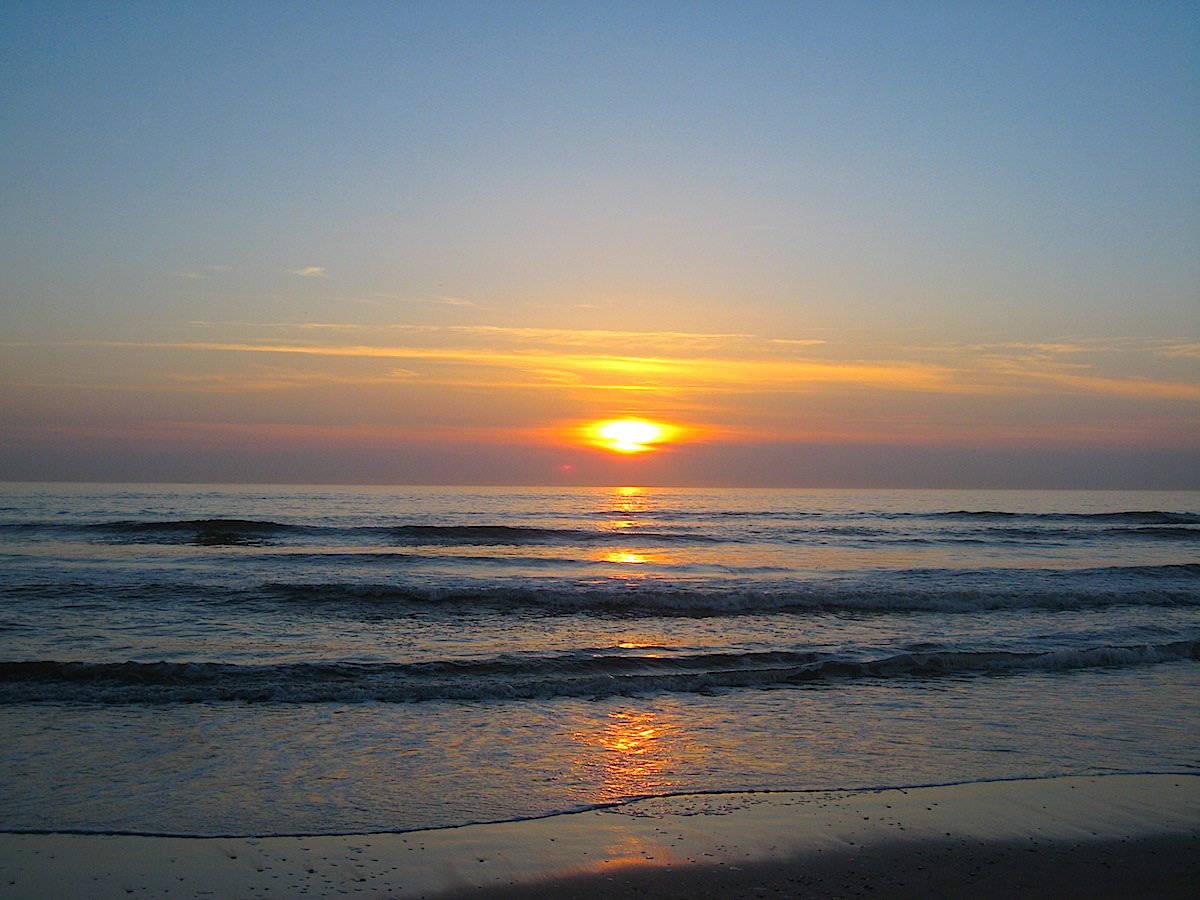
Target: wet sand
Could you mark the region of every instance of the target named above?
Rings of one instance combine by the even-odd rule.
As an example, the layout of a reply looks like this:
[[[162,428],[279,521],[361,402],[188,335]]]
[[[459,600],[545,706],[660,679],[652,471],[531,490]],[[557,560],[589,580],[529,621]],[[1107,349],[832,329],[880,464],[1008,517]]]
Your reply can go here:
[[[404,833],[343,836],[192,838],[97,835],[0,835],[0,897],[21,900],[148,897],[285,898],[342,896],[374,898],[566,898],[913,897],[1189,898],[1200,895],[1200,775],[1152,775],[1067,778],[868,791],[692,795],[644,800],[617,807],[538,820]]]
[[[507,887],[465,889],[448,896],[444,900],[605,900],[609,898],[653,898],[657,900],[728,900],[732,898],[841,898],[864,897],[903,900],[930,898],[985,900],[1062,900],[1066,898],[1150,898],[1191,900],[1200,895],[1200,835],[1087,842],[1010,842],[954,841],[902,842],[874,847],[868,851],[816,854],[730,866],[667,868],[632,867],[614,872],[553,879]]]

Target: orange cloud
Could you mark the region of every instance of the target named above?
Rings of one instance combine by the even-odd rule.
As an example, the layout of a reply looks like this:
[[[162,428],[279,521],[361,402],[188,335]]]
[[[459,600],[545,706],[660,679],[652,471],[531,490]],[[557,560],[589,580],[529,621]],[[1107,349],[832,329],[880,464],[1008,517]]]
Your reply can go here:
[[[179,394],[191,393],[212,420],[221,415],[309,417],[313,422],[358,416],[364,421],[413,422],[411,434],[431,429],[508,440],[560,441],[564,422],[638,415],[686,426],[686,440],[857,438],[967,439],[968,435],[1035,434],[1038,427],[1081,434],[1177,431],[1194,421],[1200,385],[1194,365],[1200,351],[1193,342],[1124,340],[915,346],[758,338],[744,334],[642,333],[478,326],[365,326],[330,323],[195,323],[211,340],[7,344],[2,365],[8,391],[29,392],[28,407],[53,395],[64,410],[104,391],[163,398],[144,401],[112,401],[111,408],[166,409]],[[247,395],[241,404],[217,398]],[[270,402],[252,396],[276,393]]]

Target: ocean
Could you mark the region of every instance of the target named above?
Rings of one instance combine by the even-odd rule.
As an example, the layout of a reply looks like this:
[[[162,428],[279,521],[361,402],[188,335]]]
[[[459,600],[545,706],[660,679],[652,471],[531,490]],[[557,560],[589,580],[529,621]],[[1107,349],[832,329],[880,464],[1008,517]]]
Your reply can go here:
[[[360,834],[540,817],[651,796],[702,792],[858,789],[1084,774],[1200,772],[1200,492],[1117,492],[704,490],[651,488],[411,488],[0,484],[0,831],[214,836]]]

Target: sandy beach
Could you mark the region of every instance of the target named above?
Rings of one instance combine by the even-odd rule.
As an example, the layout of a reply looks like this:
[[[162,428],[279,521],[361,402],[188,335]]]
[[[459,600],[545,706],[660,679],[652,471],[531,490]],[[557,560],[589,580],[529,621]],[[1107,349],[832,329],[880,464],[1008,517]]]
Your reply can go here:
[[[16,900],[158,897],[252,898],[349,896],[374,898],[629,897],[961,897],[1192,897],[1200,888],[1200,775],[1140,775],[989,782],[937,787],[859,791],[690,795],[649,799],[614,807],[536,820],[403,833],[305,837],[240,837],[198,838],[53,834],[0,834],[0,896]]]

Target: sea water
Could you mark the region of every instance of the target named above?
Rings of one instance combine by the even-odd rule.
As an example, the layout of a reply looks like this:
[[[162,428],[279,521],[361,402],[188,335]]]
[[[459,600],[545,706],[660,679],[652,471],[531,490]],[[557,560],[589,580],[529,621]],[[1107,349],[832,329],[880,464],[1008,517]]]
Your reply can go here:
[[[206,835],[326,834],[405,830],[540,816],[644,796],[685,792],[861,788],[1077,774],[1198,771],[1200,762],[1200,493],[713,490],[638,488],[547,489],[4,485],[0,495],[0,830]]]

